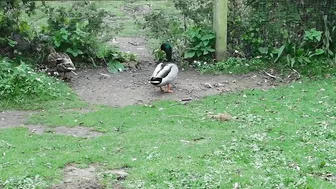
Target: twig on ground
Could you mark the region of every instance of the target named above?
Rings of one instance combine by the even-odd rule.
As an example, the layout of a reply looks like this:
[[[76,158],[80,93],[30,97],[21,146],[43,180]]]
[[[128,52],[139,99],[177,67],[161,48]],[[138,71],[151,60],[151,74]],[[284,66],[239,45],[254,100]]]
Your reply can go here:
[[[271,74],[265,71],[264,72],[265,74],[272,78],[277,79],[278,79],[278,77]]]
[[[301,78],[301,74],[297,71],[298,70],[292,69],[294,72],[298,74],[298,78],[297,79]],[[293,74],[291,74],[286,77],[290,78]]]

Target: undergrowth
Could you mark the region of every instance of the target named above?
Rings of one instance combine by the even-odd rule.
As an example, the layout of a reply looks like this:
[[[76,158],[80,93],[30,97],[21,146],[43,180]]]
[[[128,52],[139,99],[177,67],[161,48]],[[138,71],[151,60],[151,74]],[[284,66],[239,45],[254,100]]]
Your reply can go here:
[[[265,61],[258,59],[249,60],[245,58],[228,58],[228,60],[215,63],[209,63],[202,61],[194,61],[193,64],[201,73],[212,74],[245,74],[251,72],[257,71],[263,69],[267,67]]]
[[[42,73],[38,73],[33,70],[29,65],[23,62],[17,63],[4,58],[0,62],[0,101],[1,109],[5,109],[13,107],[22,108],[26,107],[27,108],[34,104],[42,106],[43,103],[47,101],[56,101],[60,100],[73,101],[77,98],[73,91],[63,82],[55,78],[46,75]]]

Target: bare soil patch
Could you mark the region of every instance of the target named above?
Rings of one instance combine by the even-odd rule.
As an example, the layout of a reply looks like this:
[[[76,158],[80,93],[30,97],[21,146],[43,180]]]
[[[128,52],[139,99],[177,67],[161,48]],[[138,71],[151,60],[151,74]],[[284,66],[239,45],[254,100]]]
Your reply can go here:
[[[167,94],[160,91],[159,88],[153,86],[148,81],[155,67],[152,53],[147,49],[147,37],[116,37],[111,43],[119,47],[121,51],[133,53],[137,55],[139,64],[135,66],[130,71],[114,74],[110,74],[105,68],[81,70],[77,72],[78,76],[72,76],[71,85],[79,96],[84,100],[93,104],[101,104],[120,107],[137,104],[147,104],[153,101],[160,100],[171,100],[198,99],[205,96],[240,90],[251,88],[267,89],[278,85],[274,78],[271,78],[264,73],[253,73],[242,75],[202,75],[194,70],[184,70],[180,69],[178,77],[173,84],[176,92]]]
[[[73,165],[70,165],[65,168],[64,173],[64,179],[62,183],[51,187],[51,189],[75,189],[73,188],[80,189],[84,189],[88,188],[93,189],[102,189],[104,188],[99,182],[96,171],[96,167],[94,166],[89,166],[88,168],[84,168],[82,169],[77,167]]]
[[[38,125],[26,125],[23,127],[27,127],[31,133],[39,134],[50,133],[56,134],[65,135],[76,137],[85,137],[89,138],[94,137],[98,137],[102,135],[102,133],[91,130],[89,128],[85,127],[77,126],[79,127],[71,127],[71,128],[63,126],[59,127],[54,127],[52,128],[44,126]]]
[[[64,177],[63,182],[59,184],[52,187],[50,188],[53,189],[75,189],[73,188],[80,189],[102,189],[106,187],[102,185],[100,181],[99,181],[101,177],[99,176],[103,173],[108,174],[112,174],[116,175],[117,179],[117,180],[121,180],[125,178],[128,174],[122,169],[114,170],[100,171],[98,166],[94,165],[91,165],[87,168],[79,168],[78,166],[74,165],[68,165],[64,170]],[[117,183],[113,184],[113,188],[124,189]]]
[[[254,73],[243,75],[221,75],[217,76],[209,75],[201,75],[197,72],[192,70],[184,71],[180,70],[178,77],[173,84],[175,92],[173,93],[162,93],[159,88],[152,85],[148,81],[155,67],[154,64],[149,63],[143,65],[143,69],[139,70],[114,74],[109,74],[105,68],[79,71],[77,76],[72,77],[72,86],[78,95],[84,100],[93,104],[102,104],[119,107],[136,104],[146,104],[158,100],[175,100],[179,101],[185,99],[198,99],[205,96],[240,90],[250,88],[268,89],[279,84],[274,82],[262,74]]]
[[[32,115],[35,112],[31,111],[2,111],[4,112],[0,112],[0,129],[3,128],[8,128],[18,126],[22,126],[26,121],[27,117]]]

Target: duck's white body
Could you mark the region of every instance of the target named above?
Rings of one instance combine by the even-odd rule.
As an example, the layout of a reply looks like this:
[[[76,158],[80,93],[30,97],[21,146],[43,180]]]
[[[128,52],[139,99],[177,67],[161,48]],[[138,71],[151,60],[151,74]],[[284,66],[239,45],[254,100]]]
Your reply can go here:
[[[166,85],[168,85],[169,91],[170,89],[170,88],[169,84],[176,79],[176,78],[178,74],[179,70],[177,65],[173,63],[169,63],[165,64],[166,63],[161,63],[157,65],[150,79],[151,84],[152,84],[159,87]]]

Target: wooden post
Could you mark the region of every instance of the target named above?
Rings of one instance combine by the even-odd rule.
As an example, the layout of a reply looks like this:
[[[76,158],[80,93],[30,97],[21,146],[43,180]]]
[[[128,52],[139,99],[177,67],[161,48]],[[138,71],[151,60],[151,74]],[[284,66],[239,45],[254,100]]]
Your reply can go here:
[[[214,13],[215,19],[213,20],[216,20],[214,24],[216,35],[216,59],[217,61],[221,61],[226,60],[227,56],[227,25],[228,5],[228,0],[214,0],[216,4],[216,8],[214,5],[215,12]]]
[[[213,31],[216,32],[217,26],[217,15],[216,17],[217,11],[217,3],[218,1],[217,0],[213,0]]]

